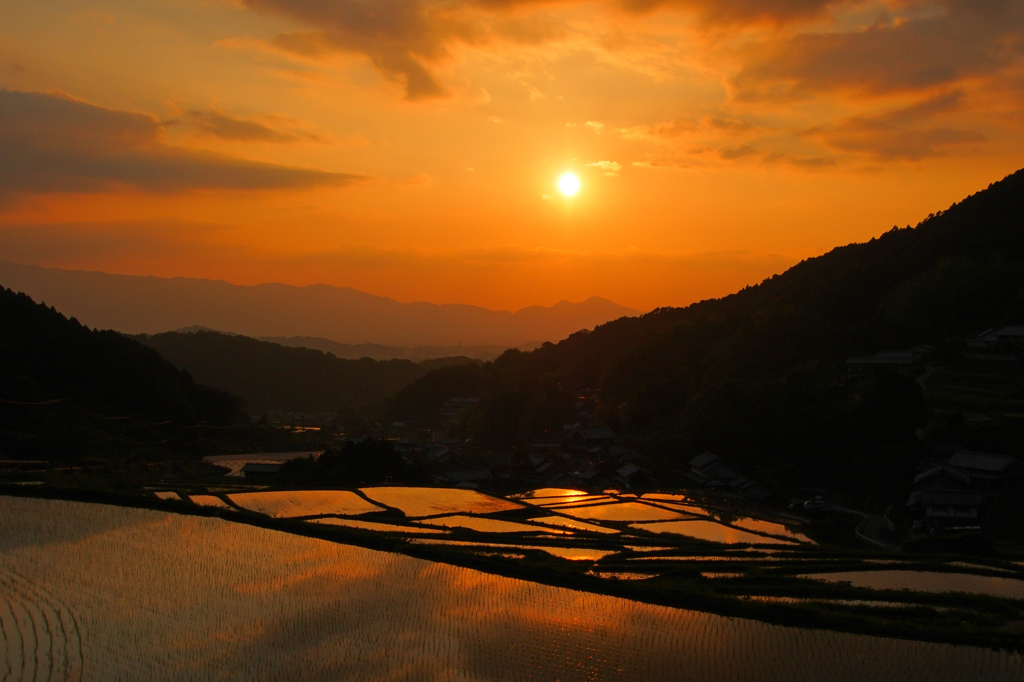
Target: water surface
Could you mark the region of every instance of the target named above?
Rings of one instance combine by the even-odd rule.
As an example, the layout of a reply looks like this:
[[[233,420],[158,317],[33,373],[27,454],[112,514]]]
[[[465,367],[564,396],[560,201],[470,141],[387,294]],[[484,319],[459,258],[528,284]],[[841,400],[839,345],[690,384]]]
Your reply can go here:
[[[811,574],[798,576],[830,582],[850,582],[853,586],[875,589],[908,590],[926,592],[963,592],[1012,599],[1024,599],[1024,580],[1007,578],[955,573],[899,570],[880,570]]]

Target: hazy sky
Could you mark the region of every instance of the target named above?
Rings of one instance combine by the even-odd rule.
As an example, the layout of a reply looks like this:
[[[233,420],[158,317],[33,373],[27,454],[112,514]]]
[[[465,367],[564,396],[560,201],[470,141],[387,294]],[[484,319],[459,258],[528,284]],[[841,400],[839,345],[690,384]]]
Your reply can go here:
[[[642,310],[726,294],[827,249],[913,223],[1024,165],[1024,0],[772,0],[133,0],[4,0],[0,13],[0,260],[122,273],[206,277],[237,282],[331,283],[409,301],[462,302],[511,309],[599,295]],[[558,193],[557,178],[566,170],[578,174],[583,188],[571,199]]]

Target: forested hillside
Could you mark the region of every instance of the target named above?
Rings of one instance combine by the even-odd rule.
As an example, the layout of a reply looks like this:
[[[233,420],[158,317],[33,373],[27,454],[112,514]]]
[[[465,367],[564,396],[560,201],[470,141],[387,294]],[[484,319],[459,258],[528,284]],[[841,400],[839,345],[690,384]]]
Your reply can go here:
[[[152,349],[115,332],[91,330],[24,295],[4,288],[0,292],[0,412],[0,455],[33,453],[43,456],[62,454],[71,448],[104,441],[110,444],[157,439],[145,428],[128,433],[129,426],[173,422],[177,427],[198,424],[227,425],[241,418],[241,400],[224,392],[195,383],[187,372],[178,369]],[[165,439],[166,428],[156,435]]]
[[[841,247],[732,295],[678,309],[660,309],[638,318],[622,318],[529,353],[510,352],[479,368],[451,368],[435,372],[400,392],[390,404],[390,418],[433,416],[445,399],[460,395],[483,395],[480,411],[467,420],[465,428],[481,440],[512,445],[574,417],[577,392],[594,389],[597,418],[649,447],[666,475],[683,470],[685,458],[708,448],[755,466],[809,470],[841,481],[879,475],[880,468],[907,467],[916,430],[928,424],[920,388],[911,378],[896,375],[868,384],[844,379],[846,357],[926,343],[935,346],[934,361],[957,357],[966,338],[994,325],[1024,322],[1024,171],[1020,171],[912,227],[896,228],[869,242]]]
[[[337,412],[360,413],[379,408],[383,401],[426,374],[431,369],[474,362],[467,358],[440,358],[417,363],[407,360],[340,359],[329,353],[307,348],[295,348],[242,336],[206,331],[187,332],[171,332],[133,337],[154,349],[177,366],[186,370],[199,381],[244,397],[250,412],[258,414],[271,410],[294,412]]]

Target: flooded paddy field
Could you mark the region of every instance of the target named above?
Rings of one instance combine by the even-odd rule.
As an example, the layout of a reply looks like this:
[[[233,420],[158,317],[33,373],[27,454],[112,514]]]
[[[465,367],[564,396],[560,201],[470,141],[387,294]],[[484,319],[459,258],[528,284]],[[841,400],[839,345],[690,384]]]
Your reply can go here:
[[[1024,680],[1024,659],[1016,652],[786,626],[667,607],[503,577],[465,568],[227,521],[226,517],[250,512],[224,511],[225,519],[75,502],[0,497],[0,626],[0,675],[11,680],[449,680],[980,680]],[[610,568],[608,579],[624,585],[644,586],[662,579],[619,579]],[[600,572],[602,562],[581,562],[581,570]],[[348,527],[319,524],[315,528],[352,532]],[[588,538],[614,539],[619,535],[588,533]]]
[[[277,519],[291,532],[393,551],[515,577],[630,597],[637,600],[796,624],[807,623],[850,631],[997,646],[1024,647],[1024,591],[1024,565],[993,559],[971,563],[948,557],[913,556],[819,545],[804,532],[803,519],[766,509],[734,508],[720,502],[709,504],[679,493],[648,493],[640,496],[613,490],[593,492],[549,487],[503,498],[464,488],[373,487],[354,491],[214,491],[161,500],[161,506],[184,510],[192,505],[219,507],[222,518],[265,524],[258,519]],[[881,604],[897,604],[905,615],[895,619]],[[621,585],[626,575],[644,587],[626,590]],[[881,606],[875,614],[863,607],[869,603]]]
[[[831,582],[847,582],[855,586],[879,590],[904,590],[939,593],[952,592],[963,592],[1016,600],[1024,600],[1024,580],[1019,579],[948,572],[937,572],[902,570],[876,570],[814,574],[803,577]]]

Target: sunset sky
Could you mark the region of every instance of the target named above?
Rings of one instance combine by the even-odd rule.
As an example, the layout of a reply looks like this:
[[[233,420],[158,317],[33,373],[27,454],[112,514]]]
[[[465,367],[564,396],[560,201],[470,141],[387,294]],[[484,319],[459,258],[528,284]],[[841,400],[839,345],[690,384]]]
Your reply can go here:
[[[120,273],[216,278],[238,283],[335,284],[407,301],[458,302],[506,309],[600,296],[643,310],[728,294],[810,256],[920,220],[1024,165],[1024,0],[774,0],[147,0],[6,0],[0,8],[0,260]],[[582,189],[572,198],[559,193],[557,178],[567,171],[578,175]]]

